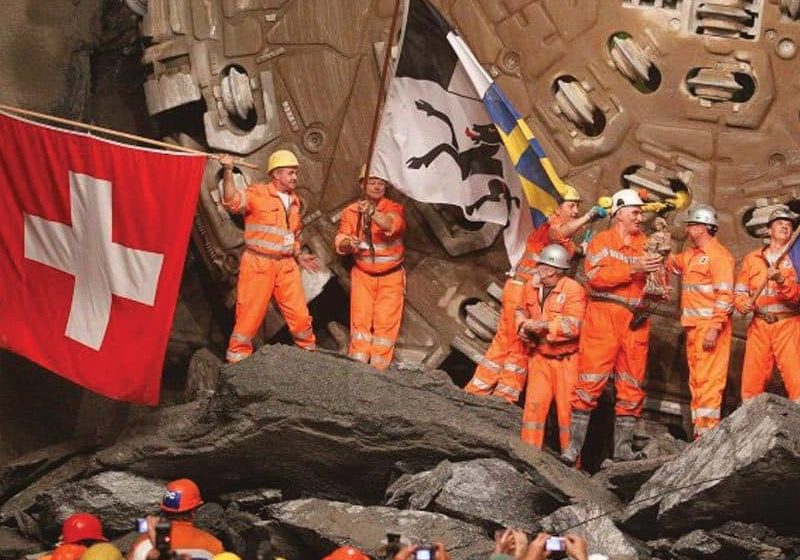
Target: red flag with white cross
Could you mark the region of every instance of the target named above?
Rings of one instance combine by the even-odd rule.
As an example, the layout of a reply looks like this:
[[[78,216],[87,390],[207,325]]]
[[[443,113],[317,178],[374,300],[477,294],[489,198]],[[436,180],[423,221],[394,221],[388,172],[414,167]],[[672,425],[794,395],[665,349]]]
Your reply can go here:
[[[86,388],[112,398],[146,404],[157,404],[164,357],[206,158],[129,146],[46,126],[0,113],[0,202],[4,218],[0,224],[0,346],[9,349]]]

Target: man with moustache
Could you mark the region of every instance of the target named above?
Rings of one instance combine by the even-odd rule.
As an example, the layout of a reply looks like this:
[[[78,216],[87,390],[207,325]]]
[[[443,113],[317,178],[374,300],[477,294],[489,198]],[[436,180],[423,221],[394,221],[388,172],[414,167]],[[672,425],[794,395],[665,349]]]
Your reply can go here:
[[[315,255],[302,252],[299,238],[302,228],[299,199],[295,193],[299,163],[295,155],[290,150],[277,150],[270,155],[267,163],[268,183],[255,183],[244,189],[236,189],[233,177],[233,158],[228,155],[219,158],[224,170],[223,181],[223,204],[230,213],[244,213],[244,232],[245,250],[241,259],[238,279],[234,329],[231,335],[226,356],[228,362],[237,362],[252,354],[254,338],[263,320],[273,295],[296,345],[311,350],[316,349],[316,342],[302,284],[300,268],[314,272],[320,268]]]

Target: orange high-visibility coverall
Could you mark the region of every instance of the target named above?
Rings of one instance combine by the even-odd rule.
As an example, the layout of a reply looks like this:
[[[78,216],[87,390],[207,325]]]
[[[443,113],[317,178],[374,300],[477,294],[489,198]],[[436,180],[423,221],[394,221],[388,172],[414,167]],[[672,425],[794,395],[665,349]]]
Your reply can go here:
[[[714,237],[704,249],[691,248],[677,255],[669,255],[666,268],[681,277],[681,323],[686,331],[686,348],[689,371],[689,386],[692,397],[691,404],[692,417],[696,437],[719,424],[722,399],[727,377],[732,335],[734,259],[728,250]],[[710,327],[720,329],[715,348],[706,351],[701,344]]]
[[[77,557],[82,556],[84,552],[89,548],[85,546],[77,544],[62,544],[49,553],[39,556],[36,560],[52,560],[53,556],[60,548],[64,547],[61,552],[61,557],[69,556],[66,553],[73,557]]]
[[[569,443],[571,410],[570,401],[578,370],[577,354],[579,333],[587,303],[585,289],[578,283],[569,277],[562,277],[548,294],[533,279],[525,284],[520,305],[517,310],[517,331],[524,319],[542,320],[548,323],[548,333],[535,343],[525,345],[529,358],[526,394],[521,433],[521,440],[541,448],[544,440],[545,424],[552,401],[555,397],[561,450],[565,450]]]
[[[402,205],[384,197],[378,201],[375,211],[392,216],[391,231],[382,231],[375,222],[370,223],[374,252],[374,259],[360,227],[358,202],[351,204],[343,211],[335,243],[337,251],[341,254],[340,244],[347,237],[357,237],[361,240],[354,254],[355,264],[351,271],[351,332],[349,356],[357,361],[368,363],[379,369],[386,369],[391,362],[402,318],[405,288],[405,271],[402,266],[404,258],[404,246],[402,238],[405,228],[404,209]]]
[[[214,536],[196,527],[188,521],[173,520],[170,534],[170,550],[183,554],[187,554],[194,559],[211,559],[216,555],[225,552],[222,543]],[[154,548],[147,535],[142,535],[132,544],[127,556],[127,560],[146,560],[148,553]]]
[[[589,300],[579,341],[578,362],[578,376],[571,400],[572,409],[590,411],[597,407],[597,402],[610,376],[615,373],[616,402],[615,411],[616,416],[640,416],[645,396],[642,386],[644,382],[650,324],[648,319],[637,329],[631,330],[632,309],[641,305],[646,275],[642,273],[632,273],[631,266],[634,260],[643,256],[646,237],[641,233],[633,234],[627,244],[615,229],[608,229],[595,235],[588,245],[584,259],[584,268],[588,280]]]
[[[500,396],[512,404],[517,401],[525,384],[528,358],[524,346],[516,333],[515,320],[515,312],[521,300],[524,285],[536,271],[538,252],[550,243],[560,243],[572,256],[577,248],[572,240],[561,235],[561,228],[567,221],[556,214],[552,214],[547,222],[532,232],[527,239],[525,252],[516,269],[514,278],[507,280],[503,290],[500,316],[495,336],[486,352],[478,364],[471,380],[465,387],[466,391],[474,394]]]
[[[770,280],[755,302],[754,316],[748,327],[742,376],[741,395],[743,402],[763,393],[772,373],[774,362],[778,365],[790,400],[800,403],[800,315],[798,311],[800,300],[800,286],[790,259],[785,258],[778,268],[784,278],[782,285]],[[768,264],[762,248],[747,254],[744,258],[734,287],[736,308],[741,311],[742,307],[763,283],[766,278]]]
[[[227,361],[236,362],[252,354],[253,348],[252,341],[265,316],[269,302],[273,295],[296,344],[307,349],[314,349],[316,340],[312,328],[312,321],[305,299],[299,267],[294,257],[300,252],[299,236],[302,228],[299,198],[292,192],[290,196],[290,204],[287,211],[278,195],[276,188],[272,183],[264,184],[254,184],[243,190],[237,189],[233,197],[225,206],[231,213],[244,213],[245,229],[244,233],[245,249],[241,260],[237,286],[237,297],[234,328],[228,346]]]

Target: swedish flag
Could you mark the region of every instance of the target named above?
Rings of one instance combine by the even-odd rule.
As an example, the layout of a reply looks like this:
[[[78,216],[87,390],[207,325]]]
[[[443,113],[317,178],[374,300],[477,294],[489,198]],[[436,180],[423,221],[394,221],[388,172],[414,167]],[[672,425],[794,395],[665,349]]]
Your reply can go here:
[[[496,83],[492,82],[484,94],[483,101],[492,120],[500,133],[502,140],[520,178],[532,215],[535,227],[541,225],[563,200],[564,183],[558,176],[540,144],[515,108]]]

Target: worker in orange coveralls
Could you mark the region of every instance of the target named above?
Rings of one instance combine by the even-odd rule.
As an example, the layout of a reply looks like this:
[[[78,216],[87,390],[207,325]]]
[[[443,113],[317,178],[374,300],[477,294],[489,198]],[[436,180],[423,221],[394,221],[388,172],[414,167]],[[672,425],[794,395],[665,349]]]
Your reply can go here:
[[[224,552],[222,543],[211,534],[195,526],[196,513],[203,502],[198,485],[192,479],[182,478],[168,483],[160,505],[161,517],[169,522],[169,548],[172,553],[168,558],[210,559]],[[163,557],[157,547],[157,527],[160,521],[159,516],[147,516],[147,531],[141,535],[132,543],[127,555],[127,560],[159,560]]]
[[[792,234],[796,215],[785,207],[774,210],[769,217],[769,245],[748,254],[744,257],[734,288],[736,310],[743,314],[753,312],[754,316],[747,330],[741,389],[742,400],[746,401],[762,393],[772,373],[774,362],[778,365],[790,400],[800,404],[800,314],[797,307],[800,302],[800,286],[791,260],[787,257],[778,264],[777,259],[785,248]],[[768,278],[767,283],[753,305],[752,298]]]
[[[644,203],[637,192],[631,189],[622,189],[612,196],[612,221],[609,228],[595,235],[588,244],[584,262],[590,297],[580,336],[578,358],[578,376],[571,400],[572,411],[569,446],[561,455],[561,461],[571,466],[577,462],[585,440],[591,412],[597,407],[598,399],[611,375],[615,374],[616,395],[614,437],[614,460],[630,460],[636,457],[632,449],[633,435],[637,418],[641,415],[644,399],[643,386],[648,349],[649,320],[633,321],[635,312],[641,308],[645,282],[647,273],[659,270],[663,259],[660,255],[646,255],[644,248],[646,238],[641,229],[644,218],[641,207]]]
[[[302,284],[300,268],[314,272],[319,270],[319,264],[315,256],[301,251],[299,238],[302,227],[299,199],[295,193],[299,163],[295,155],[290,150],[277,150],[269,156],[267,164],[269,183],[255,183],[244,189],[236,188],[233,177],[233,157],[226,155],[219,159],[224,168],[223,185],[223,204],[230,213],[243,213],[245,225],[244,234],[245,250],[241,260],[237,286],[237,297],[234,328],[230,338],[226,357],[228,362],[237,362],[252,354],[254,338],[265,316],[269,302],[273,295],[296,344],[304,349],[315,350],[316,342]]]
[[[727,377],[732,337],[732,328],[734,260],[731,254],[715,237],[718,227],[717,212],[712,206],[700,204],[689,209],[685,227],[687,236],[694,247],[667,258],[667,269],[681,277],[681,323],[686,331],[686,348],[689,371],[689,385],[692,398],[691,408],[695,439],[719,424],[722,399]]]
[[[544,440],[545,424],[552,401],[555,397],[561,450],[566,449],[569,442],[570,408],[570,399],[577,376],[577,360],[578,338],[586,306],[586,292],[580,284],[565,275],[570,267],[570,253],[559,244],[550,244],[542,249],[538,258],[537,274],[525,284],[521,302],[516,311],[517,332],[525,345],[529,357],[527,386],[521,433],[521,440],[541,448]]]
[[[351,304],[349,357],[382,370],[388,367],[392,359],[403,313],[405,287],[404,252],[403,234],[406,226],[403,206],[385,196],[388,182],[381,177],[372,175],[365,181],[366,166],[362,166],[359,178],[364,197],[346,207],[342,213],[338,232],[335,239],[335,249],[340,254],[353,254],[356,263],[351,270]]]
[[[515,312],[521,300],[524,285],[534,275],[538,253],[548,244],[555,243],[562,245],[572,257],[576,252],[577,248],[571,237],[593,220],[604,216],[606,211],[596,206],[579,217],[580,194],[568,184],[562,202],[546,223],[531,233],[526,243],[526,249],[513,277],[506,281],[503,291],[500,316],[495,336],[486,352],[479,362],[472,378],[465,387],[466,392],[479,395],[497,395],[512,403],[517,401],[525,384],[528,358],[525,348],[516,331]]]

